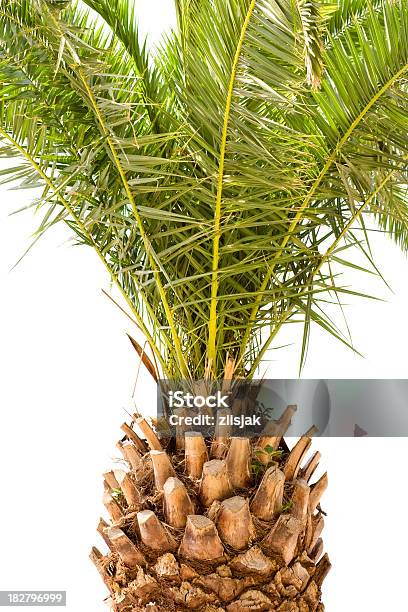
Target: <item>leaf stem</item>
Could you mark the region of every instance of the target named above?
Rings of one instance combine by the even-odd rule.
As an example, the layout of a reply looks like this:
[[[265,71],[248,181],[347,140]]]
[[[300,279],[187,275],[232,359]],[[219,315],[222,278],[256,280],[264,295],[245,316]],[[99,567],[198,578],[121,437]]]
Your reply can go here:
[[[70,43],[66,41],[66,45],[72,56],[76,66],[70,66],[74,71],[77,70],[80,79],[90,100],[96,118],[106,139],[111,155],[120,177],[133,212],[149,261],[170,329],[181,374],[185,377],[189,377],[188,369],[182,349],[181,344],[174,321],[173,314],[160,278],[160,271],[152,254],[152,248],[148,238],[131,189],[110,134],[98,105],[94,94],[90,86],[87,78],[82,68],[80,59]],[[47,12],[51,20],[61,37],[65,37],[60,25],[48,7]]]
[[[219,285],[219,256],[221,232],[222,202],[225,162],[228,133],[236,76],[244,42],[248,28],[257,0],[252,0],[248,9],[246,17],[243,23],[232,66],[231,75],[228,88],[221,141],[220,152],[220,158],[218,172],[218,181],[215,208],[212,266],[211,296],[210,303],[209,326],[208,353],[208,361],[216,370],[216,361],[217,313],[217,304]]]

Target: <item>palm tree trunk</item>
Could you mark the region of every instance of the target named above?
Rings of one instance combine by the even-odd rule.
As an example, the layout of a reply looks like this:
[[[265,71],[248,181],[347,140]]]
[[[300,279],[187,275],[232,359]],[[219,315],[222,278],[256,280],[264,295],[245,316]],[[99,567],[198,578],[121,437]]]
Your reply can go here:
[[[122,427],[127,436],[118,443],[126,468],[105,474],[104,505],[110,517],[110,524],[101,519],[98,530],[110,551],[104,555],[93,547],[91,557],[109,591],[108,603],[114,612],[151,612],[193,610],[201,612],[260,612],[270,610],[282,612],[322,612],[321,587],[331,566],[327,554],[323,555],[322,531],[324,526],[324,513],[320,506],[320,499],[327,486],[327,473],[310,485],[321,454],[315,453],[305,464],[305,457],[311,445],[311,437],[303,436],[289,452],[282,436],[290,421],[291,406],[280,422],[280,430],[273,443],[278,452],[267,456],[272,437],[258,439],[234,438],[226,441],[228,452],[224,459],[217,458],[218,446],[198,433],[189,431],[181,444],[170,442],[164,450],[152,427],[145,420],[139,421],[150,450],[145,449],[145,443],[128,424]]]

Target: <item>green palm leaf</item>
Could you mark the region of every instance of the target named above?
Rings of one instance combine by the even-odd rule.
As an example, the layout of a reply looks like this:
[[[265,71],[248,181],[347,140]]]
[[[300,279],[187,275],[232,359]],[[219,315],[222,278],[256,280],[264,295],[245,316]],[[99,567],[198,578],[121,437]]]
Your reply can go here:
[[[178,32],[169,35],[153,56],[139,37],[133,0],[87,0],[88,10],[75,4],[36,0],[0,1],[0,156],[22,159],[3,175],[3,181],[18,179],[23,187],[41,186],[44,215],[36,238],[60,221],[67,222],[79,241],[95,249],[153,350],[164,375],[202,377],[211,369],[214,376],[221,376],[228,354],[237,358],[238,374],[254,376],[283,325],[304,319],[302,364],[306,356],[312,321],[355,350],[327,313],[326,302],[338,303],[353,290],[343,285],[341,273],[354,266],[352,254],[356,248],[367,258],[367,268],[378,274],[367,244],[369,215],[405,249],[408,245],[406,196],[408,148],[407,129],[408,9],[404,1],[338,2],[295,0],[177,0]]]

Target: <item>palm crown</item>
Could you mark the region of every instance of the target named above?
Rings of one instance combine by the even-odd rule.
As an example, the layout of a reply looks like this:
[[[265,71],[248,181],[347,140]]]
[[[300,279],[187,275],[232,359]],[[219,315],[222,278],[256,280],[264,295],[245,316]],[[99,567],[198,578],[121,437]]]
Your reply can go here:
[[[342,268],[354,265],[349,255],[351,247],[358,247],[375,270],[367,243],[366,218],[369,214],[405,248],[408,244],[406,191],[408,163],[407,79],[408,61],[408,4],[401,0],[338,0],[175,0],[178,30],[165,38],[155,56],[150,56],[138,35],[132,0],[90,0],[78,5],[56,0],[0,0],[0,156],[23,159],[4,173],[4,180],[20,180],[23,185],[43,188],[37,205],[45,210],[37,237],[61,220],[69,224],[79,242],[93,247],[108,271],[149,344],[164,376],[200,377],[207,375],[220,376],[229,355],[236,359],[238,374],[252,377],[283,324],[301,318],[304,322],[302,361],[305,356],[311,322],[316,322],[343,342],[349,343],[325,312],[325,301],[351,291],[338,279]]]

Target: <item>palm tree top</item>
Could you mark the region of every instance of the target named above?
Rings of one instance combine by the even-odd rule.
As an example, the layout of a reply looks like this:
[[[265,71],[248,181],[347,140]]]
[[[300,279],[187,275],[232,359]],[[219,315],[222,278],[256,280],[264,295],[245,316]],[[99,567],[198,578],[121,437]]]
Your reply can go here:
[[[19,180],[24,187],[41,187],[41,197],[34,203],[45,211],[36,238],[60,221],[67,223],[80,243],[94,248],[151,348],[163,376],[199,378],[206,375],[220,376],[229,356],[235,358],[239,375],[253,376],[283,325],[301,319],[304,324],[301,363],[305,358],[312,321],[346,344],[351,345],[327,313],[326,304],[354,291],[342,285],[341,272],[354,265],[352,254],[356,247],[367,259],[367,268],[377,272],[368,244],[367,220],[371,217],[405,249],[408,245],[407,175],[408,165],[407,82],[408,60],[408,4],[401,0],[340,0],[336,3],[322,0],[175,0],[178,26],[152,55],[139,37],[134,2],[127,0],[87,0],[78,4],[57,0],[0,0],[0,156],[22,160],[4,173],[4,180]]]

